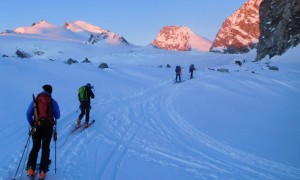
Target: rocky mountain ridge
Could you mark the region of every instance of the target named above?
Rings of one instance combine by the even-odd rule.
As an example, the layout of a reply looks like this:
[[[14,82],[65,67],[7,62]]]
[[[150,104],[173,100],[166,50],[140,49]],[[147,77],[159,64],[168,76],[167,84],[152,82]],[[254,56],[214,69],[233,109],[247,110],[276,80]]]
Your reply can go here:
[[[260,34],[259,27],[259,7],[262,0],[249,0],[241,6],[242,7],[235,12],[229,17],[225,20],[217,34],[215,40],[214,40],[210,49],[211,52],[232,53],[246,53],[255,46],[258,40]]]

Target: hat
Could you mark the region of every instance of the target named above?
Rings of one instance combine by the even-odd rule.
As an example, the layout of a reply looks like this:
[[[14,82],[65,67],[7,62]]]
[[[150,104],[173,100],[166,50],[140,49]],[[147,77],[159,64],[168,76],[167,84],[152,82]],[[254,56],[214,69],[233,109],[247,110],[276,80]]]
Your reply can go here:
[[[93,85],[92,87],[90,83],[87,83],[86,86],[87,87],[91,89],[93,89]]]
[[[47,84],[43,86],[44,91],[48,92],[50,95],[52,92],[52,86]]]

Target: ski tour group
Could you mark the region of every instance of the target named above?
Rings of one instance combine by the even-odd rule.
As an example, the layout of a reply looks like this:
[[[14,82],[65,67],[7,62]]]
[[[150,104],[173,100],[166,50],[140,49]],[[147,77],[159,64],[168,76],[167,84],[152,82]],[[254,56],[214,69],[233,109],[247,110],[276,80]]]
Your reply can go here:
[[[26,168],[27,176],[32,180],[33,180],[38,173],[39,177],[39,180],[45,180],[46,174],[49,170],[49,166],[51,162],[50,157],[50,145],[52,138],[55,143],[55,173],[56,171],[56,149],[57,133],[56,129],[57,121],[60,117],[60,109],[58,103],[53,99],[51,94],[53,89],[51,85],[47,84],[42,87],[44,90],[35,97],[33,93],[33,99],[28,108],[26,114],[26,118],[30,126],[29,131],[29,135],[22,155],[17,169],[15,175],[14,180],[17,177],[20,165],[23,159],[25,150],[27,149],[31,138],[32,140],[32,146],[27,162]],[[83,126],[83,130],[87,128],[95,122],[95,120],[90,121],[91,98],[93,100],[95,96],[92,89],[94,88],[89,82],[87,84],[79,88],[78,93],[78,97],[80,104],[80,108],[81,112],[77,120],[75,128],[71,131],[73,132]],[[41,154],[40,161],[38,164],[37,162],[40,149],[41,149]],[[85,115],[85,122],[83,125],[81,121]]]
[[[183,80],[181,78],[182,74],[182,70],[181,66],[176,66],[175,71],[176,76],[175,79],[175,83],[183,82]],[[191,64],[189,67],[190,79],[193,79],[193,73],[196,69],[194,65],[195,64]]]
[[[58,103],[53,99],[51,94],[53,89],[51,85],[47,84],[42,87],[43,91],[37,95],[37,98],[33,93],[33,99],[28,108],[26,114],[26,118],[30,126],[29,130],[29,134],[25,148],[22,155],[15,175],[15,180],[18,173],[20,165],[24,155],[25,150],[28,148],[30,137],[32,140],[32,147],[27,161],[26,170],[28,177],[33,180],[38,173],[39,177],[39,180],[45,180],[46,174],[49,170],[49,166],[51,162],[50,157],[50,145],[52,138],[55,143],[55,173],[56,171],[56,149],[57,133],[56,129],[57,121],[60,117],[60,109]],[[85,84],[87,85],[81,86],[78,90],[78,97],[80,104],[80,108],[81,112],[78,117],[75,128],[71,130],[71,134],[82,127],[81,132],[92,125],[96,121],[94,120],[90,121],[91,99],[94,99],[93,86],[89,83]],[[175,83],[182,82],[181,75],[182,77],[182,69],[180,66],[176,66],[175,71],[176,76],[175,79]],[[193,77],[193,72],[196,70],[194,65],[192,63],[189,68],[190,78],[191,80]],[[41,149],[41,154],[40,161],[38,164],[37,162],[40,149]],[[85,115],[85,122],[81,124],[81,122]]]

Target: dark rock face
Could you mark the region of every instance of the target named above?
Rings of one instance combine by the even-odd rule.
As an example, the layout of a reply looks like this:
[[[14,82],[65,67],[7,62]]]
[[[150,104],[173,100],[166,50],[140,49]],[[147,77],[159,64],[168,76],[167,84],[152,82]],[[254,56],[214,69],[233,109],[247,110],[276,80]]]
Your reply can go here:
[[[261,4],[259,12],[260,16],[260,32],[259,43],[257,47],[257,55],[256,59],[260,60],[267,56],[271,58],[276,55],[280,55],[290,48],[298,45],[300,41],[300,0],[264,0]]]
[[[260,34],[259,27],[259,7],[262,0],[248,0],[242,7],[225,20],[216,36],[215,40],[214,40],[210,49],[211,52],[231,53],[246,53],[256,46]]]
[[[102,33],[100,34],[91,34],[88,41],[89,44],[96,44],[98,42],[109,38],[109,34],[107,33]],[[119,42],[124,44],[129,45],[129,44],[125,38],[122,36],[114,35],[110,38],[113,39],[115,40],[113,41]]]

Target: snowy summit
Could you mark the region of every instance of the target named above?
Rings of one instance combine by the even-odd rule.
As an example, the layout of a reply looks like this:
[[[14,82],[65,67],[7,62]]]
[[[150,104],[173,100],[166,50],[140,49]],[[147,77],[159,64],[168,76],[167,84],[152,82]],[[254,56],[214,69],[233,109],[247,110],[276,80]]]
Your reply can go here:
[[[123,37],[111,32],[83,21],[67,22],[62,26],[58,26],[47,22],[47,21],[42,20],[31,25],[33,26],[25,27],[20,27],[13,30],[8,30],[0,34],[4,35],[13,36],[17,34],[21,37],[29,37],[27,36],[33,37],[33,36],[37,39],[45,39],[63,41],[68,41],[84,43],[94,44],[100,41],[105,43],[114,45],[123,44],[129,44]]]
[[[193,49],[195,49],[201,51],[209,51],[209,50],[211,46],[211,42],[207,39],[200,36],[194,33],[190,28],[181,26],[166,26],[161,29],[159,33],[155,39],[152,43],[153,46],[159,48],[169,50],[189,51]]]

